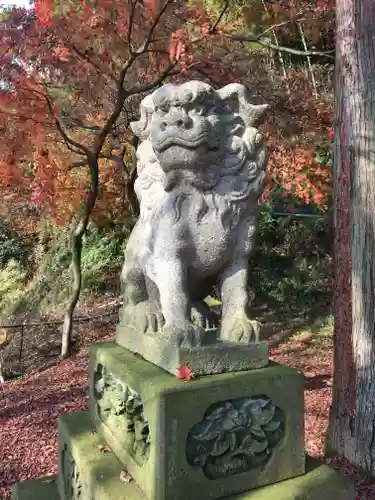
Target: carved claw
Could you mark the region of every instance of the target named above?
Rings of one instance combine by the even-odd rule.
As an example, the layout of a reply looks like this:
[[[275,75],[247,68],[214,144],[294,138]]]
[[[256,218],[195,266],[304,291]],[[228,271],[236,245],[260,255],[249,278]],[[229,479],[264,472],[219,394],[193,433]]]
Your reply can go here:
[[[228,315],[228,317],[223,319],[221,324],[220,337],[222,341],[249,344],[254,336],[254,342],[259,342],[259,336],[261,327],[261,323],[255,320],[249,320],[244,311],[232,315]]]
[[[149,301],[144,301],[135,305],[128,305],[121,309],[121,320],[123,324],[132,326],[143,333],[154,333],[162,331],[165,321],[161,312],[157,305]]]
[[[213,311],[210,308],[206,303],[202,301],[203,302],[198,302],[194,303],[191,312],[191,317],[193,324],[203,329],[208,329],[215,328],[219,326],[219,316]]]
[[[143,332],[152,333],[156,333],[162,331],[163,328],[165,323],[164,317],[162,313],[160,312],[153,312],[155,313],[150,313],[146,314],[146,328]]]
[[[187,323],[184,328],[179,327],[175,327],[171,325],[165,325],[162,332],[162,336],[164,340],[173,345],[177,347],[200,347],[202,344],[202,340],[204,333],[204,329],[192,323]]]

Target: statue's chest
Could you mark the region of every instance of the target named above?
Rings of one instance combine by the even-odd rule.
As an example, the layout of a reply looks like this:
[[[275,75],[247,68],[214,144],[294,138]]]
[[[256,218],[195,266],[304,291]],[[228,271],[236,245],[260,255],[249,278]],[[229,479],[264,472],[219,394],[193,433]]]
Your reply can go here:
[[[222,224],[219,216],[215,213],[211,213],[205,215],[199,223],[192,228],[190,226],[190,235],[193,246],[196,250],[194,259],[192,263],[195,268],[196,266],[206,268],[208,272],[213,268],[220,267],[222,263],[232,251],[234,242],[234,235],[227,229]]]

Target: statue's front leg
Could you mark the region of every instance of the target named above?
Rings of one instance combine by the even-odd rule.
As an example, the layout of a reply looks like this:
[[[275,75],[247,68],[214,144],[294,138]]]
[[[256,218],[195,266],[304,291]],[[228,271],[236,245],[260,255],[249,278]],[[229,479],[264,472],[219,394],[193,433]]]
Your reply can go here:
[[[178,258],[160,259],[158,257],[155,267],[156,281],[159,291],[161,308],[165,323],[162,334],[169,342],[179,346],[197,346],[201,345],[204,331],[201,327],[194,325],[190,319],[190,311],[191,305],[190,298],[186,291],[186,270],[181,262]]]
[[[223,272],[221,278],[222,318],[220,330],[220,340],[234,342],[249,343],[254,335],[255,341],[259,341],[260,324],[256,321],[251,320],[248,316],[246,311],[249,297],[247,288],[248,276],[248,259],[241,259],[234,262],[227,267]]]

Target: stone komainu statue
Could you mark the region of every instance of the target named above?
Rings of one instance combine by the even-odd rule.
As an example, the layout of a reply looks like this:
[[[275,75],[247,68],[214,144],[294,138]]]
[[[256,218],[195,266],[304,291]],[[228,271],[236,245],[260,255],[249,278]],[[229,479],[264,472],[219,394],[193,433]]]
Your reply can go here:
[[[137,151],[137,177],[135,189],[140,205],[140,217],[131,234],[125,252],[125,263],[121,274],[124,302],[121,314],[121,324],[135,327],[140,331],[164,336],[168,341],[180,345],[199,346],[204,338],[204,328],[218,326],[217,318],[204,301],[215,283],[220,283],[222,310],[219,333],[221,341],[250,342],[255,333],[254,324],[247,316],[248,290],[248,258],[253,245],[256,222],[256,205],[264,187],[267,150],[256,127],[268,105],[251,105],[246,87],[239,84],[230,84],[218,90],[203,82],[191,81],[180,85],[166,84],[142,100],[140,108],[140,120],[131,124],[132,130],[141,141]]]

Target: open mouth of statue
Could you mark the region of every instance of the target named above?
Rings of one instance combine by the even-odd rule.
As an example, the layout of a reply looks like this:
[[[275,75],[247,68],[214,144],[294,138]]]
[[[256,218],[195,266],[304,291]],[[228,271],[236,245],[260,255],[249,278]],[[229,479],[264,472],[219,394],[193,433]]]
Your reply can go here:
[[[158,143],[159,144],[154,144],[154,148],[159,152],[162,152],[173,146],[178,146],[182,147],[186,149],[194,149],[200,146],[205,145],[207,149],[211,149],[207,141],[207,134],[203,134],[195,139],[189,140],[184,139],[180,137],[169,137],[163,141]],[[217,147],[214,148],[217,149]]]

